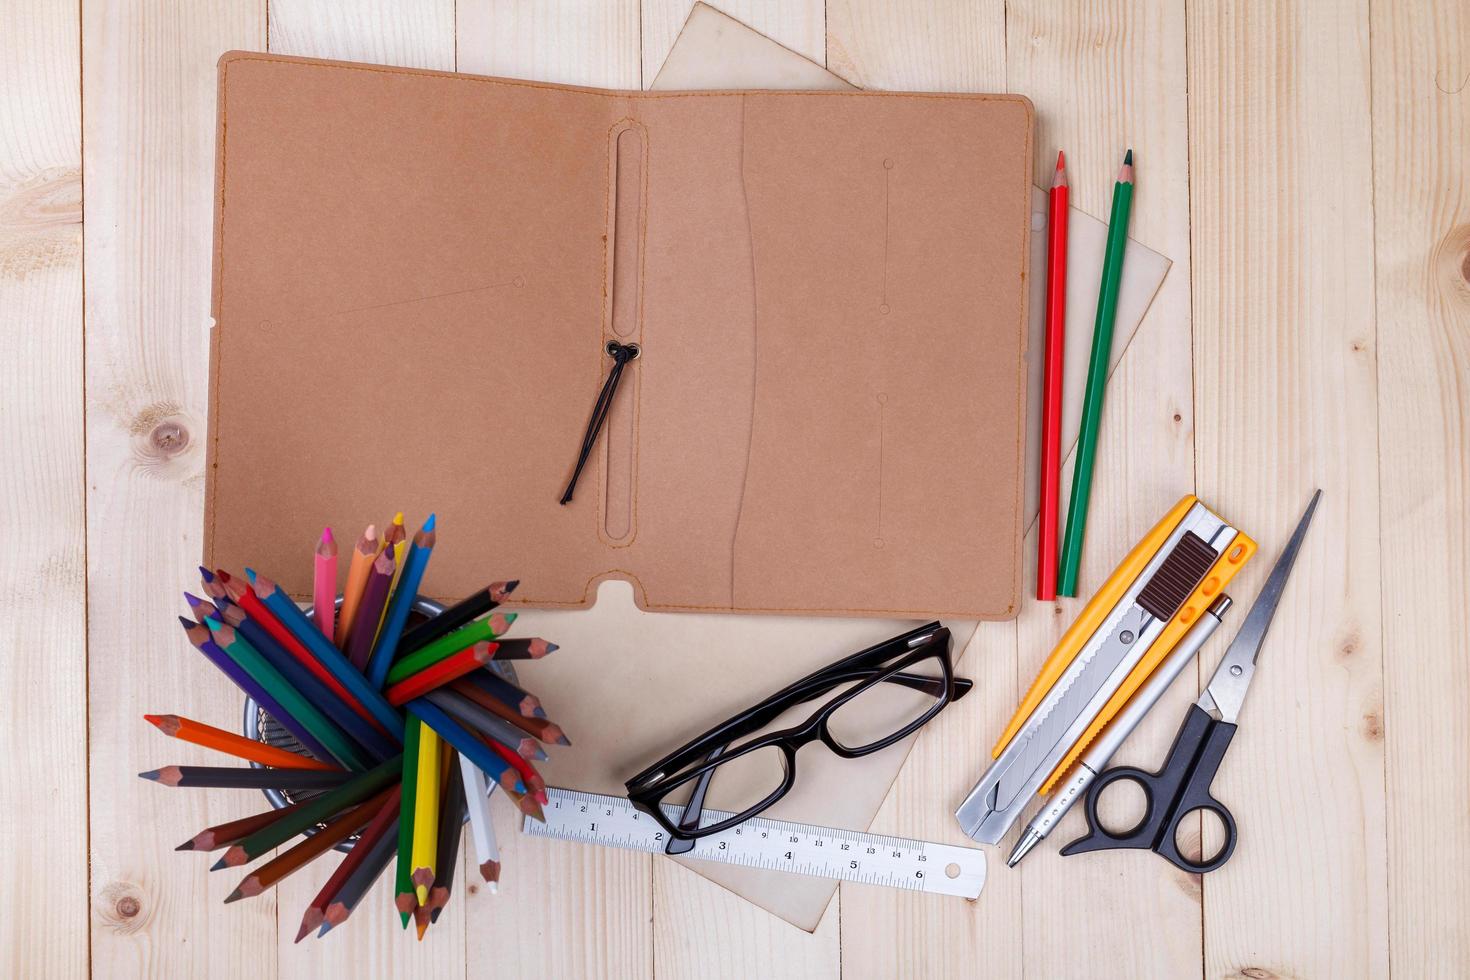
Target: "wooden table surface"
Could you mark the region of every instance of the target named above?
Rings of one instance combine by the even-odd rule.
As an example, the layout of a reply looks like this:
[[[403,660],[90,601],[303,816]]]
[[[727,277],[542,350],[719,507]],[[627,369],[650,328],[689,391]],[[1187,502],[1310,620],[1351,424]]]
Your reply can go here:
[[[236,47],[615,87],[649,84],[686,16],[690,0],[9,0],[0,9],[0,439],[8,463],[0,477],[8,556],[0,564],[0,688],[7,702],[0,829],[9,868],[0,896],[0,964],[8,976],[305,977],[400,975],[815,977],[980,976],[1256,977],[1465,976],[1470,969],[1470,723],[1464,709],[1470,674],[1470,8],[1463,0],[982,0],[902,4],[880,0],[727,0],[729,12],[864,87],[1024,92],[1037,106],[1037,181],[1046,181],[1054,146],[1068,149],[1076,205],[1104,216],[1120,150],[1132,145],[1140,167],[1131,232],[1175,263],[1109,389],[1083,577],[1092,584],[1183,493],[1193,491],[1259,538],[1263,554],[1233,590],[1253,597],[1313,487],[1326,491],[1216,790],[1242,825],[1231,865],[1202,879],[1136,853],[1059,860],[1051,841],[1015,872],[991,849],[991,879],[976,903],[845,887],[813,935],[796,930],[666,860],[516,838],[504,823],[506,886],[497,897],[468,886],[420,947],[376,913],[323,942],[290,943],[317,876],[225,909],[218,904],[234,883],[172,847],[202,826],[258,806],[237,794],[171,792],[136,778],[137,771],[197,756],[165,743],[139,716],[172,709],[228,726],[239,703],[168,628],[201,550],[216,57]],[[1066,600],[981,629],[965,660],[979,693],[925,731],[875,824],[879,831],[956,841],[951,806],[982,770],[987,747],[1079,602]],[[1201,680],[1188,676],[1125,749],[1126,761],[1157,762]]]

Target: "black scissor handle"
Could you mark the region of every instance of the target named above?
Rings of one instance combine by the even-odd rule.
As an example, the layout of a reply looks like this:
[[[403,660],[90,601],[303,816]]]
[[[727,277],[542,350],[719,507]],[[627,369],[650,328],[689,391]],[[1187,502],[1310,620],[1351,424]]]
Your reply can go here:
[[[1063,855],[1108,849],[1149,848],[1181,869],[1193,873],[1211,872],[1224,864],[1234,852],[1237,836],[1236,824],[1229,810],[1210,794],[1210,785],[1237,726],[1217,721],[1196,704],[1191,706],[1162,767],[1156,774],[1132,767],[1117,767],[1103,771],[1089,786],[1085,800],[1085,812],[1090,832],[1060,850]],[[1145,795],[1145,813],[1139,824],[1123,833],[1113,833],[1105,828],[1098,816],[1098,801],[1106,788],[1121,779],[1139,784]],[[1194,861],[1182,854],[1177,848],[1176,833],[1181,820],[1198,809],[1214,813],[1222,823],[1225,837],[1222,848],[1207,860]]]

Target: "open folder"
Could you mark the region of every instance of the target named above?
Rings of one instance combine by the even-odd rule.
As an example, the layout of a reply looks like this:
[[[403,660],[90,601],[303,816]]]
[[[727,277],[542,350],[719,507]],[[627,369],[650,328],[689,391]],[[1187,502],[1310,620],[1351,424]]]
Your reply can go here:
[[[1023,97],[845,92],[620,92],[237,52],[221,60],[206,550],[210,564],[266,568],[295,594],[310,587],[299,550],[326,522],[359,527],[398,510],[436,512],[449,533],[434,556],[431,591],[452,599],[483,585],[489,557],[522,579],[516,601],[533,606],[586,607],[604,578],[628,580],[642,609],[905,617],[1008,618],[1018,611],[1022,522],[1032,109]],[[559,504],[609,369],[608,343],[638,344],[573,500]]]

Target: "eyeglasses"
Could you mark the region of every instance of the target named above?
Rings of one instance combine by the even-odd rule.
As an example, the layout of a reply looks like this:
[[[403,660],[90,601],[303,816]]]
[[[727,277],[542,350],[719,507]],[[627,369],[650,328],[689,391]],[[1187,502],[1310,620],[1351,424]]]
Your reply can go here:
[[[973,682],[953,675],[950,632],[935,621],[851,655],[800,680],[719,725],[644,770],[625,784],[629,800],[641,811],[653,817],[670,834],[669,854],[691,850],[695,840],[725,831],[768,809],[789,792],[795,781],[797,751],[816,740],[842,758],[857,758],[882,750],[906,738],[971,689]],[[792,708],[824,698],[823,705],[801,723],[770,732],[764,731]],[[703,825],[704,802],[713,786],[718,804],[732,815]],[[669,796],[687,789],[690,794],[677,821],[663,807],[676,803]]]

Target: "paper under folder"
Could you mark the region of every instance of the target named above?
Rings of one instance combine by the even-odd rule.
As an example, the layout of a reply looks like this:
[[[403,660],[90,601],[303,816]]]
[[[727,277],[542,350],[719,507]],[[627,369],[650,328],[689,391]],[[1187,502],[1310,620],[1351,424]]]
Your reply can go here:
[[[1032,109],[1022,97],[838,92],[616,92],[237,52],[221,59],[206,557],[211,564],[270,568],[292,592],[307,592],[305,565],[290,548],[328,523],[367,524],[399,509],[436,513],[455,533],[435,556],[431,592],[451,599],[483,585],[487,553],[521,577],[520,603],[573,608],[591,604],[599,580],[626,579],[643,609],[973,618],[1013,617],[1019,594]],[[573,502],[557,504],[606,373],[608,340],[639,344]]]

